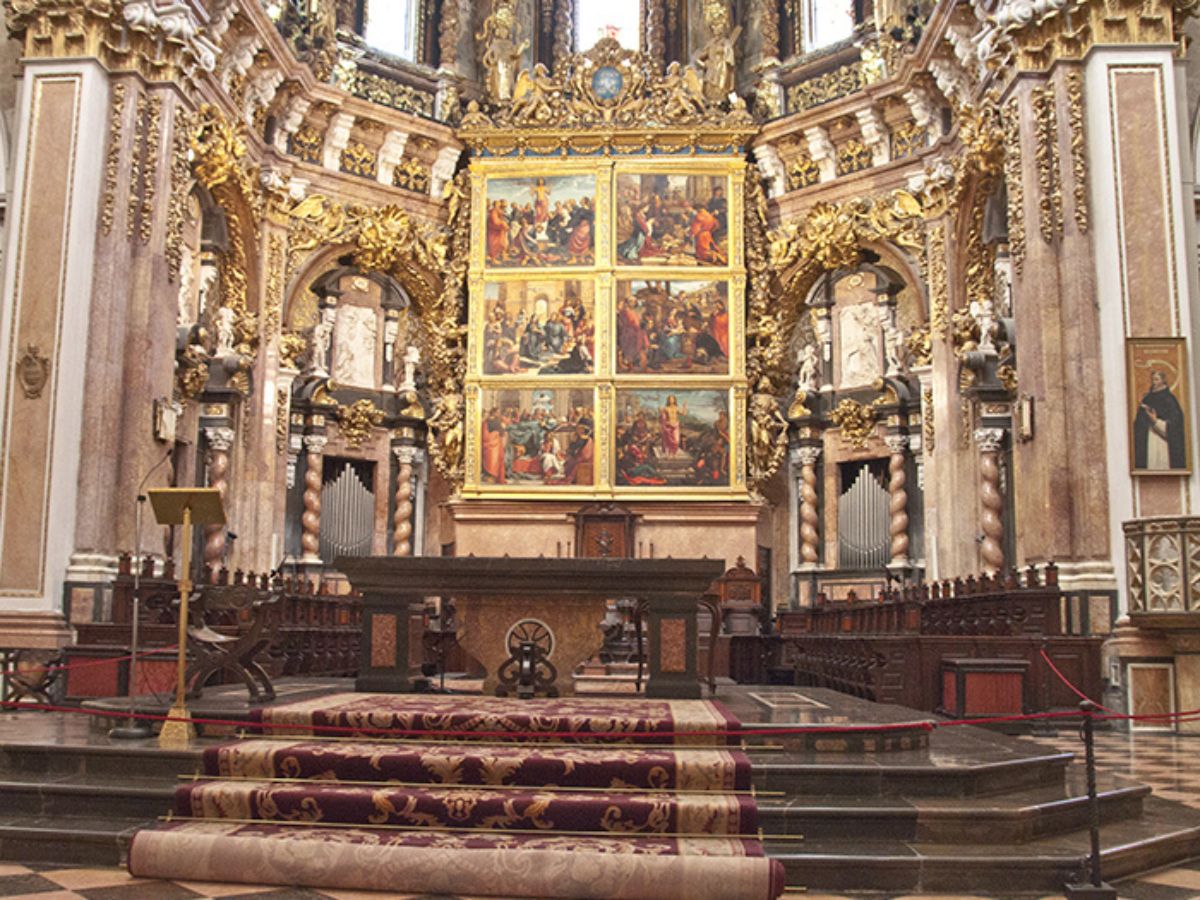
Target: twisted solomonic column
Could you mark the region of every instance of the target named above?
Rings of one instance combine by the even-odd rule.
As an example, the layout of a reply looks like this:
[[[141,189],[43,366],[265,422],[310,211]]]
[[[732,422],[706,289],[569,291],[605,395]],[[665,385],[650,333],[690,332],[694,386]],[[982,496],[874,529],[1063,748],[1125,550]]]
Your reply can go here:
[[[415,489],[414,466],[421,459],[421,452],[419,448],[407,445],[401,445],[393,448],[398,460],[398,468],[393,519],[393,555],[399,557],[411,556],[413,551],[412,537],[414,528],[413,517],[415,508],[413,500]]]
[[[981,452],[980,463],[981,482],[980,486],[981,526],[982,531],[981,554],[984,572],[993,575],[1002,570],[1005,560],[1003,546],[1003,498],[1000,488],[999,456],[1004,434],[1002,428],[981,428],[974,431],[974,439]]]
[[[809,567],[815,566],[819,560],[819,521],[816,464],[821,454],[821,446],[803,446],[797,449],[797,457],[800,463],[800,555],[802,564]]]
[[[209,487],[217,489],[224,503],[228,490],[229,453],[235,438],[234,429],[226,427],[212,427],[203,429],[208,450],[207,459],[207,483]],[[226,525],[208,525],[205,530],[204,564],[216,571],[222,567],[226,546]]]
[[[889,480],[888,484],[890,521],[889,528],[891,538],[890,551],[890,564],[903,566],[908,564],[909,538],[908,530],[909,522],[907,511],[908,496],[907,492],[906,453],[909,441],[907,435],[886,435],[884,440],[890,452],[889,461]]]
[[[320,553],[321,493],[323,482],[323,451],[328,439],[323,435],[312,434],[304,436],[304,445],[306,452],[306,466],[304,482],[301,546],[302,552],[301,563],[321,563]]]

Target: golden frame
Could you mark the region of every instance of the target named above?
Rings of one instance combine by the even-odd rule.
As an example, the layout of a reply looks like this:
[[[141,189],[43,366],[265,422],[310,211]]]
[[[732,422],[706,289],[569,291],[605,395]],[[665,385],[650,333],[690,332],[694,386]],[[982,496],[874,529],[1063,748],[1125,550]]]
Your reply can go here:
[[[467,376],[464,498],[540,499],[551,500],[604,498],[678,500],[743,499],[749,495],[746,480],[746,421],[745,296],[743,156],[707,157],[566,157],[555,159],[481,158],[471,161],[472,197]],[[617,486],[615,457],[616,395],[622,389],[722,390],[728,392],[730,458],[728,466],[730,482],[727,486]],[[594,398],[594,486],[483,483],[481,441],[484,390],[592,389]],[[615,323],[617,282],[635,280],[714,281],[727,283],[729,319],[729,368],[727,373],[686,374],[616,373]],[[484,374],[483,351],[487,284],[500,282],[574,280],[591,280],[594,284],[595,374]],[[721,175],[727,179],[727,262],[725,266],[703,265],[646,266],[619,264],[616,258],[616,185],[619,174]],[[486,258],[486,217],[489,179],[546,177],[595,174],[594,261],[592,266],[489,267]]]
[[[1181,337],[1126,338],[1126,373],[1127,419],[1130,470],[1133,476],[1187,476],[1192,470],[1192,435],[1190,386],[1188,378],[1189,365],[1186,339]],[[1167,467],[1149,465],[1152,424],[1162,412],[1165,407],[1180,412],[1179,431],[1181,438],[1178,445],[1171,447],[1169,438],[1163,438],[1168,455]],[[1154,372],[1164,372],[1167,378],[1165,399],[1153,404],[1145,403],[1154,391],[1151,380]],[[1145,404],[1147,416],[1139,414]],[[1141,442],[1140,435],[1145,435],[1145,446]],[[1172,455],[1177,457],[1173,464],[1169,459]],[[1162,426],[1169,431],[1169,423]]]

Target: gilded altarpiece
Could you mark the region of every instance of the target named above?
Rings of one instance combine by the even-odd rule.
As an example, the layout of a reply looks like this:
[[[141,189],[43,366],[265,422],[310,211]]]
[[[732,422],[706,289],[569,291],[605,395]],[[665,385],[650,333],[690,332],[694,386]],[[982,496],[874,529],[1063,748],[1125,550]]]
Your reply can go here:
[[[743,246],[744,158],[731,155],[684,157],[647,152],[616,156],[564,156],[556,158],[478,158],[472,164],[472,196],[466,482],[466,497],[701,499],[746,496],[745,262]]]

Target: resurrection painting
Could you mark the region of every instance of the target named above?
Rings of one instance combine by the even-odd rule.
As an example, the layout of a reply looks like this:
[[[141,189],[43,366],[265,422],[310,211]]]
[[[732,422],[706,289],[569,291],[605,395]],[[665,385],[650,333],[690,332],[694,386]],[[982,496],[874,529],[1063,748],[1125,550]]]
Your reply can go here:
[[[618,282],[616,320],[616,371],[621,374],[728,374],[730,369],[729,313],[728,284],[722,281],[632,280]]]
[[[590,374],[595,372],[595,320],[594,283],[590,280],[524,280],[488,283],[484,289],[483,374],[490,375],[533,374]]]
[[[726,176],[704,175],[619,173],[616,184],[616,258],[619,265],[664,266],[686,265],[723,266],[728,265],[728,213],[727,180]]]
[[[481,394],[480,448],[480,482],[485,485],[592,486],[595,481],[595,446],[594,398],[592,389],[534,388],[530,389],[486,389]]]
[[[1190,402],[1188,391],[1186,346],[1184,338],[1167,338],[1151,339],[1127,339],[1127,384],[1129,412],[1132,470],[1139,475],[1168,474],[1184,474],[1190,472],[1190,426],[1187,413]]]
[[[595,257],[595,210],[596,178],[591,174],[488,179],[485,224],[486,260],[488,267],[540,267],[593,265]]]
[[[618,389],[616,401],[617,418],[615,436],[616,486],[728,487],[730,483],[730,421],[728,392],[723,389],[653,389]]]

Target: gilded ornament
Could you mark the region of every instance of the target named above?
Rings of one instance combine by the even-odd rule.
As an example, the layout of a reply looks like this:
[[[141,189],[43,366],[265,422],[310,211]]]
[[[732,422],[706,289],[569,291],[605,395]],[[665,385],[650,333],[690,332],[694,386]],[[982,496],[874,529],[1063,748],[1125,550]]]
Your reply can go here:
[[[789,189],[794,190],[802,189],[818,183],[820,179],[820,170],[816,162],[805,152],[800,152],[792,161],[787,171]]]
[[[718,104],[706,96],[702,73],[694,67],[673,63],[664,70],[649,54],[624,49],[612,38],[603,38],[587,52],[568,56],[552,73],[541,66],[521,71],[515,80],[511,97],[486,113],[476,101],[469,103],[458,134],[477,153],[495,155],[530,155],[593,154],[603,152],[686,152],[700,148],[713,153],[739,149],[755,131],[753,120],[740,99]]]
[[[1005,154],[1005,177],[1007,192],[1007,210],[1009,249],[1014,271],[1019,276],[1023,271],[1026,248],[1023,173],[1021,151],[1019,109],[1015,97],[1006,106],[1004,112]]]
[[[167,262],[168,283],[174,283],[179,276],[183,258],[183,243],[191,176],[191,167],[188,155],[190,124],[190,113],[181,105],[175,106],[170,163],[170,181],[166,223],[166,233],[164,254]]]
[[[918,367],[930,365],[932,361],[932,341],[929,326],[923,326],[910,331],[905,340],[905,345],[914,365]]]
[[[106,155],[102,205],[100,218],[102,232],[106,235],[110,234],[114,223],[117,185],[121,153],[121,136],[127,88],[125,82],[118,82],[112,88],[112,109],[110,114],[108,140]]]
[[[1085,114],[1082,73],[1079,69],[1075,68],[1068,71],[1066,78],[1067,83],[1068,117],[1070,129],[1073,183],[1074,215],[1078,227],[1081,232],[1087,232],[1089,225],[1088,175],[1085,122]]]
[[[145,159],[142,202],[140,208],[139,236],[144,246],[149,244],[152,235],[159,155],[162,129],[162,96],[158,92],[149,97],[146,122]]]
[[[930,303],[930,332],[932,338],[944,339],[948,333],[949,321],[949,306],[946,255],[946,224],[940,221],[929,229],[927,252],[927,262]]]
[[[911,120],[903,123],[892,132],[892,159],[899,159],[914,155],[926,146],[928,139],[928,129],[915,121]]]
[[[430,185],[430,169],[415,158],[408,158],[396,166],[393,173],[393,186],[420,194],[428,194]]]
[[[126,213],[126,239],[132,239],[135,233],[142,186],[142,168],[145,133],[145,124],[147,101],[145,94],[140,92],[136,96],[132,149],[130,157],[130,179]]]
[[[269,236],[268,241],[266,267],[266,306],[264,320],[264,332],[270,340],[280,328],[285,289],[284,280],[286,260],[285,237],[274,230]]]
[[[279,347],[280,366],[284,369],[299,371],[301,367],[300,361],[308,347],[307,340],[301,335],[289,332],[285,332],[280,336]]]
[[[872,150],[861,140],[857,138],[852,138],[837,148],[837,174],[841,176],[848,175],[871,167],[873,160]]]
[[[324,138],[320,130],[309,124],[305,123],[298,128],[291,136],[289,143],[290,152],[305,162],[320,165],[322,161]]]
[[[338,404],[336,417],[340,431],[347,445],[357,450],[371,435],[372,429],[380,426],[385,418],[384,412],[376,407],[370,399],[359,399],[349,406]]]
[[[696,66],[703,75],[703,92],[706,99],[714,105],[721,105],[735,90],[737,66],[737,42],[741,32],[741,26],[734,27],[729,7],[726,0],[703,0],[703,17],[709,33],[709,39],[696,55]]]
[[[998,367],[996,375],[999,382],[1004,386],[1005,390],[1014,395],[1017,393],[1019,385],[1018,375],[1014,367],[1010,364],[1006,364]]]
[[[850,398],[843,398],[829,414],[829,418],[840,430],[842,439],[855,449],[864,449],[875,432],[877,408],[885,403],[885,398],[881,396],[867,405]]]
[[[362,141],[356,141],[347,146],[340,154],[340,170],[347,174],[374,179],[377,172],[377,155],[375,151],[369,148]]]
[[[50,358],[43,353],[37,344],[29,343],[18,358],[16,366],[17,378],[26,399],[39,399],[49,379],[51,364]]]
[[[978,320],[966,306],[955,311],[951,318],[951,339],[955,355],[960,361],[978,348],[981,337],[980,325]]]
[[[288,445],[291,394],[289,388],[281,387],[277,389],[276,406],[275,435],[276,450],[278,454],[284,453]]]
[[[926,387],[923,391],[921,417],[924,448],[926,453],[932,453],[936,445],[936,435],[933,404],[933,387]]]
[[[801,112],[833,101],[861,90],[867,84],[861,60],[859,60],[818,76],[800,82],[790,87],[787,92],[787,104],[789,113]]]
[[[1035,121],[1036,139],[1035,161],[1037,166],[1039,190],[1039,222],[1041,237],[1048,243],[1061,233],[1063,221],[1061,183],[1059,165],[1057,119],[1057,104],[1054,86],[1050,82],[1041,87],[1032,89],[1031,98]]]

